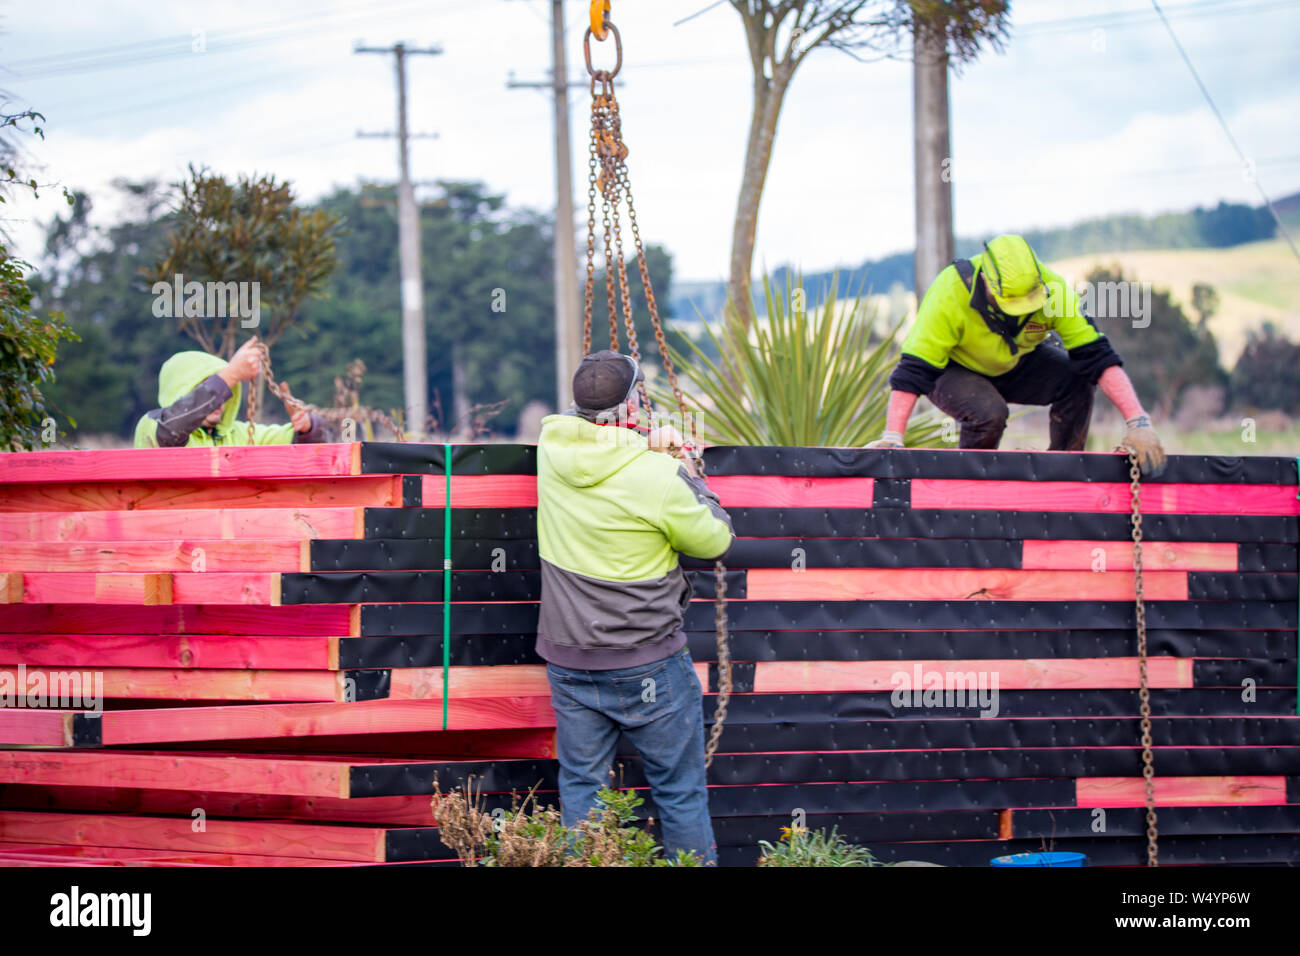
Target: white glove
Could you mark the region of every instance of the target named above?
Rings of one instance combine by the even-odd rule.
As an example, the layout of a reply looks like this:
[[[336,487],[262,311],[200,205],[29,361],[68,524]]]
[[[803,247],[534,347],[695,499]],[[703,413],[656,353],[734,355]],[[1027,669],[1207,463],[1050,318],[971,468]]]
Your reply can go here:
[[[899,432],[886,430],[880,439],[869,443],[865,447],[871,449],[901,449],[905,447],[903,435]]]

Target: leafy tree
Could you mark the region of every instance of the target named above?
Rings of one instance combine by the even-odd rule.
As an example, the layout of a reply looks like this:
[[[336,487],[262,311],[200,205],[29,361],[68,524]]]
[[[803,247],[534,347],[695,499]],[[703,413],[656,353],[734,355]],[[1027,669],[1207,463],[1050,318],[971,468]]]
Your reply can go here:
[[[44,140],[44,130],[41,124],[45,122],[44,114],[31,109],[7,113],[0,104],[0,203],[7,202],[11,189],[16,186],[29,191],[37,198],[42,187],[34,177],[21,169],[19,150],[12,134],[16,132],[35,136]],[[62,188],[63,195],[70,205],[74,199],[67,189]],[[0,231],[0,236],[8,237],[7,233]],[[0,93],[0,100],[8,97]]]
[[[300,307],[307,298],[323,294],[337,263],[335,248],[339,221],[322,209],[306,209],[296,206],[291,186],[270,176],[241,177],[232,185],[224,177],[191,167],[189,180],[179,184],[180,199],[165,256],[156,264],[149,279],[171,285],[175,275],[184,274],[187,282],[257,282],[262,312],[269,313],[269,321],[257,326],[257,334],[270,346],[297,320]],[[241,337],[241,315],[218,316],[177,316],[182,330],[196,339],[207,351],[227,357],[237,348]]]
[[[429,371],[432,394],[437,394],[442,428],[452,426],[473,407],[503,403],[500,416],[507,421],[530,399],[549,400],[554,390],[553,276],[549,218],[536,212],[508,208],[504,195],[489,192],[481,182],[441,182],[441,196],[421,209],[422,246],[430,324]]]
[[[349,362],[360,358],[366,367],[362,399],[367,405],[389,411],[404,408],[400,322],[400,283],[397,259],[397,229],[395,215],[361,191],[340,189],[321,200],[317,207],[343,223],[335,242],[338,265],[323,296],[304,302],[299,318],[277,343],[273,356],[276,377],[290,382],[297,396],[321,404],[331,394],[333,378],[344,373]]]
[[[33,295],[24,275],[29,264],[9,256],[7,249],[0,243],[0,448],[11,450],[32,449],[52,443],[56,432],[46,425],[46,398],[42,391],[43,385],[53,379],[52,369],[60,339],[77,339],[76,335],[63,322],[61,313],[55,312],[44,320],[31,309]]]
[[[1199,244],[1211,247],[1228,247],[1271,237],[1276,233],[1276,222],[1267,208],[1228,203],[1221,200],[1218,205],[1212,209],[1197,208],[1192,215],[1201,240]]]
[[[1095,315],[1095,322],[1123,358],[1126,370],[1144,405],[1163,418],[1168,418],[1187,386],[1221,384],[1226,377],[1219,363],[1217,344],[1209,331],[1195,327],[1167,290],[1152,290],[1146,305],[1148,311],[1144,317]],[[1087,278],[1088,283],[1138,283],[1135,277],[1126,277],[1120,269],[1097,268]]]
[[[1272,323],[1266,322],[1261,330],[1250,332],[1247,345],[1233,369],[1230,384],[1230,391],[1234,405],[1246,409],[1277,409],[1291,415],[1300,414],[1300,374],[1296,373],[1300,365],[1300,344],[1294,343],[1281,334]]]
[[[78,338],[63,322],[63,316],[57,311],[42,319],[33,307],[34,294],[28,282],[29,263],[11,256],[6,243],[0,241],[0,449],[12,450],[31,449],[53,442],[56,431],[46,425],[47,397],[44,391],[54,377],[52,368],[60,340]],[[24,132],[43,138],[42,115],[32,109],[10,114],[0,112],[0,202],[6,202],[11,188],[17,186],[39,195],[40,184],[20,169],[17,146],[10,135],[11,131]],[[73,201],[65,189],[63,194]]]
[[[531,399],[548,403],[554,398],[553,252],[550,215],[508,208],[504,196],[489,192],[482,183],[442,182],[440,197],[421,209],[422,239],[429,320],[430,390],[442,407],[445,424],[470,407],[505,403],[499,417],[506,423]],[[658,361],[639,274],[631,268],[629,287],[643,360],[654,366]],[[651,281],[658,297],[666,297],[672,281],[671,257],[661,247],[650,245],[646,251]],[[607,344],[608,320],[602,273],[597,274],[593,319],[593,348]]]
[[[550,400],[553,392],[554,347],[550,231],[549,219],[527,210],[514,209],[480,183],[442,182],[437,197],[421,202],[420,214],[428,344],[428,388],[442,430],[455,423],[457,367],[465,406],[504,404],[494,424],[505,424],[531,399]],[[341,189],[320,204],[347,224],[338,242],[340,266],[332,281],[330,297],[307,304],[301,326],[282,341],[275,367],[293,380],[323,386],[349,356],[363,357],[367,366],[366,388],[369,404],[394,408],[402,406],[402,378],[397,224],[392,189],[366,189],[362,193]]]

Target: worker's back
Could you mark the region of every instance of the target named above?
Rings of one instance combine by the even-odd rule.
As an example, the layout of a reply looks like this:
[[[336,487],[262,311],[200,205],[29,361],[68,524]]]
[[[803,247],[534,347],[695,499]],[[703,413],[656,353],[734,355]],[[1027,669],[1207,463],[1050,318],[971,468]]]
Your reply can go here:
[[[542,571],[542,597],[536,650],[547,661],[565,667],[600,670],[633,666],[667,657],[686,643],[680,621],[691,590],[678,564],[677,552],[703,558],[720,557],[732,541],[730,520],[706,485],[670,456],[649,450],[645,438],[628,427],[597,425],[573,414],[546,417],[538,443],[538,540]]]

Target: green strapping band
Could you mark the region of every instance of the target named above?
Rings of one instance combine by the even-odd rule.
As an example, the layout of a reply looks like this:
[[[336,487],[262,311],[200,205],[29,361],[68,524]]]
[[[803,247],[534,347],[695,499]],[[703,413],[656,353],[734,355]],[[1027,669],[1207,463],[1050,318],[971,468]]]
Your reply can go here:
[[[451,572],[452,567],[451,552],[451,487],[452,447],[450,443],[445,443],[444,449],[445,496],[444,505],[443,592],[443,650],[442,673],[442,729],[446,731],[448,723],[448,700],[450,652]]]

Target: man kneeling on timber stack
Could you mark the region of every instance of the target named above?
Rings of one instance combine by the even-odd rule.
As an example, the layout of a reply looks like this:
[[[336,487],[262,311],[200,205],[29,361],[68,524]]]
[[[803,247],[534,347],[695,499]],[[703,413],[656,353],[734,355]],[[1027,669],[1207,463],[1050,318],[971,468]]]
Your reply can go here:
[[[1050,406],[1050,450],[1083,450],[1086,444],[1095,391],[1098,386],[1126,418],[1127,432],[1123,443],[1137,452],[1142,473],[1154,476],[1164,469],[1165,454],[1117,353],[1080,307],[1078,297],[1061,276],[1040,263],[1027,242],[1018,235],[1002,235],[985,244],[985,252],[969,260],[958,260],[938,274],[920,304],[915,324],[903,344],[901,360],[889,378],[891,391],[885,435],[867,448],[901,448],[907,423],[919,395],[928,395],[933,403],[960,423],[960,448],[997,449],[1008,418],[1008,402]],[[1060,337],[1065,349],[1044,341],[1053,330]]]
[[[135,448],[160,447],[303,443],[319,443],[329,440],[323,423],[308,411],[284,405],[292,421],[282,425],[256,424],[250,439],[248,423],[236,420],[242,397],[242,382],[254,382],[261,371],[261,355],[258,341],[255,336],[239,348],[228,362],[201,350],[176,353],[164,363],[159,374],[159,408],[149,412],[141,418],[135,431]]]
[[[734,539],[730,519],[701,477],[678,432],[669,426],[644,436],[635,430],[639,409],[636,389],[644,374],[630,356],[605,350],[584,357],[573,379],[574,406],[568,413],[545,417],[537,445],[538,533],[542,586],[536,651],[545,661],[556,718],[562,823],[572,827],[596,805],[597,791],[607,785],[621,731],[639,751],[661,823],[665,854],[692,850],[709,863],[716,863],[705,778],[702,694],[681,624],[692,590],[678,562],[678,552],[709,560],[725,554]]]

